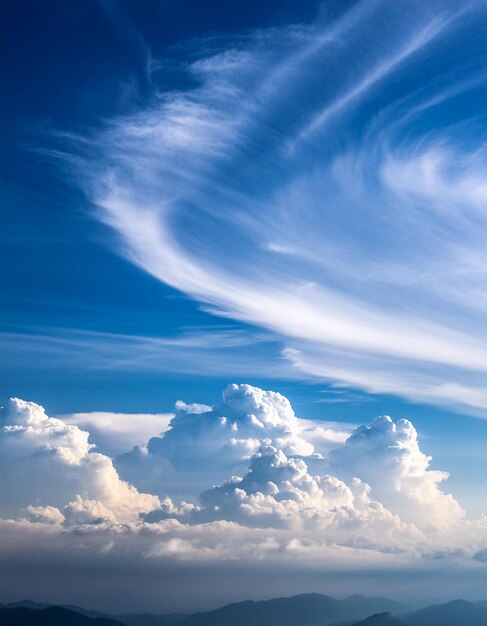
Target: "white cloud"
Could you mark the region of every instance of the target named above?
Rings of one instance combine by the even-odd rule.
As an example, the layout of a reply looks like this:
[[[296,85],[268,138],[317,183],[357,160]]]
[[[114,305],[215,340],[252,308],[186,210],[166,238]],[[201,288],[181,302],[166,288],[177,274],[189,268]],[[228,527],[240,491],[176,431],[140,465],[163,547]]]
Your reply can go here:
[[[253,571],[263,563],[288,574],[299,570],[309,576],[326,568],[334,572],[406,571],[425,567],[434,570],[439,561],[452,568],[460,564],[472,577],[483,562],[487,536],[487,518],[465,521],[458,503],[439,489],[447,474],[429,469],[430,459],[420,450],[416,431],[410,422],[381,417],[347,435],[345,431],[298,419],[285,396],[246,385],[230,385],[225,389],[222,402],[214,407],[180,402],[170,430],[129,454],[133,470],[151,488],[144,494],[120,479],[109,457],[93,451],[86,432],[48,416],[39,405],[14,399],[9,403],[1,433],[3,472],[2,517],[17,518],[0,521],[5,539],[0,548],[0,560],[8,564],[13,557],[21,570],[24,557],[32,566],[32,550],[55,563],[69,561],[74,554],[78,563],[117,568],[122,564],[149,570],[204,566],[207,573],[236,564]],[[155,496],[188,489],[193,501],[189,502]],[[236,465],[243,470],[240,477],[229,478],[228,468]],[[215,475],[225,476],[211,487]]]
[[[487,184],[481,171],[477,170],[475,158],[462,160],[460,164],[455,154],[440,146],[433,146],[417,155],[408,155],[402,160],[399,155],[391,158],[382,165],[381,175],[384,181],[393,192],[422,198],[428,202],[439,212],[447,213],[451,210],[454,214],[459,204],[464,205],[465,218],[468,218],[468,212],[483,210],[487,201]],[[461,218],[457,227],[462,228]]]
[[[462,107],[456,108],[454,121],[443,118],[423,137],[427,124],[415,125],[445,93],[445,84],[473,82],[446,63],[435,70],[436,82],[427,81],[423,69],[426,49],[438,52],[474,16],[479,4],[474,2],[463,8],[416,3],[412,9],[398,2],[385,17],[377,5],[355,7],[332,23],[319,19],[310,24],[251,33],[244,39],[221,38],[193,44],[185,70],[200,78],[195,87],[158,95],[145,109],[115,119],[92,137],[91,150],[81,173],[101,219],[119,235],[122,253],[145,271],[203,304],[209,312],[262,327],[287,345],[283,355],[303,354],[291,375],[324,377],[378,393],[391,393],[423,402],[459,407],[477,416],[486,411],[487,401],[482,385],[487,369],[486,333],[480,312],[485,310],[485,215],[479,208],[485,197],[483,153],[475,115],[461,120]],[[364,40],[377,19],[388,21],[380,39]],[[413,75],[407,88],[396,80],[399,70]],[[352,135],[344,113],[355,116]],[[346,34],[347,46],[336,45]],[[292,154],[285,147],[294,142]],[[293,141],[304,133],[305,141]]]
[[[105,412],[90,412],[67,414],[58,417],[65,423],[76,426],[80,429],[90,431],[90,441],[94,443],[99,451],[110,456],[114,456],[130,449],[135,446],[144,444],[150,437],[158,435],[168,430],[170,420],[174,417],[174,413],[145,414],[137,414]]]
[[[297,418],[288,400],[280,394],[243,384],[228,386],[223,393],[223,401],[211,408],[204,405],[177,403],[176,412],[167,432],[116,458],[115,465],[109,457],[94,451],[88,433],[55,418],[48,417],[39,405],[16,399],[10,401],[1,433],[6,497],[3,506],[3,516],[17,517],[27,513],[31,521],[69,524],[136,521],[141,515],[148,514],[147,520],[172,517],[193,523],[215,520],[233,521],[244,525],[283,528],[317,528],[340,531],[366,528],[370,542],[374,534],[373,527],[390,523],[390,532],[415,536],[414,527],[426,531],[458,527],[464,514],[458,502],[439,488],[448,476],[446,472],[429,469],[431,459],[420,450],[416,430],[408,420],[399,420],[396,424],[388,417],[376,417],[369,426],[360,426],[351,433]]]
[[[289,454],[309,456],[315,452],[312,438],[319,447],[318,452],[328,449],[336,442],[345,439],[344,431],[336,432],[331,428],[297,418],[287,398],[278,393],[246,385],[228,385],[223,394],[223,402],[212,407],[177,403],[175,416],[163,436],[150,438],[146,446],[137,447],[129,453],[118,456],[115,461],[116,467],[122,476],[140,488],[149,489],[163,496],[194,498],[210,484],[224,480],[227,476],[238,471],[244,471],[250,459],[264,442],[273,445]]]
[[[53,524],[60,524],[64,522],[65,518],[63,514],[56,507],[48,506],[35,506],[29,505],[26,509],[29,521],[34,523]]]
[[[405,521],[412,522],[422,528],[447,526],[456,524],[465,514],[452,495],[443,493],[438,485],[449,477],[447,472],[429,469],[431,459],[420,450],[416,429],[408,420],[402,419],[394,423],[388,415],[375,418],[369,426],[359,426],[341,447],[331,452],[331,467],[339,476],[348,477],[356,476],[370,485],[372,496],[384,504]]]
[[[73,525],[95,524],[105,522],[116,523],[117,519],[114,513],[101,502],[98,500],[91,500],[83,499],[78,494],[73,501],[67,504],[64,510],[64,516],[66,524]]]
[[[440,18],[436,17],[431,20],[417,32],[412,35],[397,51],[392,52],[387,60],[379,63],[356,83],[348,92],[342,95],[317,114],[313,118],[298,134],[294,141],[298,142],[308,139],[311,135],[319,133],[327,122],[345,108],[355,102],[359,101],[361,96],[395,70],[411,56],[416,53],[441,34],[451,19]]]
[[[43,408],[35,403],[12,398],[7,405],[4,418],[5,425],[0,429],[3,494],[1,508],[3,517],[17,516],[26,508],[31,516],[57,516],[50,507],[61,509],[79,496],[83,499],[95,500],[111,511],[112,518],[121,522],[137,518],[139,514],[158,506],[159,501],[155,496],[138,492],[136,488],[120,479],[109,457],[93,451],[93,445],[89,443],[89,434],[75,426],[66,424],[61,420],[47,416]]]
[[[230,370],[234,375],[243,377],[255,374],[256,369],[255,358],[259,355],[258,372],[264,376],[289,376],[292,370],[284,363],[278,364],[280,344],[270,333],[259,332],[246,332],[229,325],[220,325],[215,327],[193,327],[185,329],[176,336],[160,336],[132,335],[62,328],[50,328],[48,334],[45,328],[36,328],[34,333],[6,332],[2,334],[2,344],[5,355],[11,366],[22,370],[30,366],[32,362],[40,359],[54,371],[75,367],[93,371],[166,372],[211,376],[227,375]],[[203,373],[200,366],[202,359],[206,363]],[[94,437],[99,440],[98,433]]]
[[[413,543],[423,539],[422,534],[413,526],[402,523],[399,517],[389,512],[382,504],[369,500],[369,487],[357,479],[352,480],[349,486],[337,478],[326,474],[313,476],[309,473],[307,464],[301,458],[288,458],[282,451],[266,445],[252,458],[249,470],[243,478],[233,477],[222,485],[202,492],[199,506],[191,507],[185,506],[174,511],[163,509],[162,513],[186,521],[197,523],[220,520],[234,521],[244,526],[293,530],[298,538],[303,531],[319,532],[326,543],[386,551],[403,551]]]

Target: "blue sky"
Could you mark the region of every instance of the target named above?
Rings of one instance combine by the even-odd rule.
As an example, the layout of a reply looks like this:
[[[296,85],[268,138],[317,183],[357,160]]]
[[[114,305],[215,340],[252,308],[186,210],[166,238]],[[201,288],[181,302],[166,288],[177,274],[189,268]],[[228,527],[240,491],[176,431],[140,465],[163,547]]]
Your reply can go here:
[[[3,224],[5,365],[1,397],[16,395],[41,401],[55,412],[88,410],[169,411],[178,398],[212,403],[229,379],[277,388],[291,398],[301,416],[354,420],[383,412],[410,417],[430,435],[479,438],[487,431],[465,414],[485,417],[485,401],[474,397],[486,370],[464,366],[484,332],[482,281],[482,221],[478,213],[449,219],[444,196],[466,184],[480,162],[484,65],[482,10],[473,3],[462,8],[445,2],[425,7],[371,3],[366,8],[348,2],[307,3],[147,3],[143,10],[134,3],[52,3],[6,4],[3,57],[5,134],[2,191],[8,217]],[[299,349],[303,333],[265,313],[236,310],[240,304],[217,301],[225,317],[215,316],[200,304],[217,296],[161,274],[160,281],[129,262],[120,241],[98,219],[81,171],[66,164],[82,144],[66,146],[62,133],[96,142],[97,132],[107,138],[106,121],[121,125],[133,115],[139,125],[165,95],[202,100],[214,96],[222,119],[234,105],[219,100],[211,72],[200,74],[192,66],[239,51],[237,79],[230,68],[219,80],[246,95],[241,109],[260,104],[239,144],[208,178],[210,190],[201,189],[201,199],[182,197],[171,227],[176,237],[196,240],[201,258],[226,265],[249,280],[284,281],[277,298],[316,282],[333,291],[315,297],[335,299],[331,316],[316,320],[319,325],[333,326],[343,307],[357,307],[350,317],[351,328],[364,328],[358,343],[395,315],[417,318],[427,332],[415,331],[429,354],[402,358],[405,340],[385,352],[393,361],[375,364],[374,342],[396,342],[402,322],[393,320],[391,332],[372,340],[353,363],[354,343],[330,358],[308,349],[320,331],[303,334],[311,362],[301,371],[280,356],[285,348]],[[384,221],[371,207],[380,202],[378,213],[392,211],[377,179],[373,150],[390,159],[383,177],[395,178],[399,158],[413,180],[439,159],[437,179],[467,155],[480,155],[449,192],[436,180],[403,205],[411,214],[411,224]],[[167,348],[141,365],[127,363],[125,335],[183,340],[204,335],[202,347],[183,347],[175,363]],[[463,333],[472,347],[448,339],[460,365],[428,360],[449,345],[428,346],[432,333]],[[322,393],[343,369],[354,402],[324,402],[338,399]],[[344,188],[371,186],[348,199],[326,170],[332,167],[349,177]],[[252,214],[252,233],[228,223],[232,205],[236,214]],[[418,389],[432,376],[432,384],[459,384],[462,388],[429,393]],[[320,117],[323,102],[331,109],[342,106],[328,125]],[[437,212],[421,221],[422,202],[438,202]],[[102,333],[89,338],[101,351],[86,349],[86,338],[79,331]],[[269,85],[261,74],[280,61]],[[460,243],[470,255],[459,268]],[[380,321],[360,319],[368,307]],[[71,351],[55,340],[61,336],[74,344]],[[305,144],[290,155],[289,142]],[[383,368],[398,370],[391,382]],[[160,175],[174,177],[171,163]],[[269,213],[271,224],[253,214]],[[369,378],[364,372],[377,367],[379,371]],[[423,392],[428,405],[416,404]],[[322,341],[327,348],[336,331]],[[441,280],[443,292],[434,294]]]
[[[486,247],[485,122],[485,9],[480,2],[351,1],[295,2],[180,1],[94,2],[6,2],[3,8],[2,56],[4,134],[2,140],[3,373],[0,390],[3,405],[11,395],[43,405],[50,415],[102,412],[150,414],[171,412],[177,400],[215,405],[227,383],[244,383],[280,392],[290,400],[298,417],[357,425],[382,414],[412,420],[434,469],[449,470],[448,488],[472,516],[485,512],[487,417]]]

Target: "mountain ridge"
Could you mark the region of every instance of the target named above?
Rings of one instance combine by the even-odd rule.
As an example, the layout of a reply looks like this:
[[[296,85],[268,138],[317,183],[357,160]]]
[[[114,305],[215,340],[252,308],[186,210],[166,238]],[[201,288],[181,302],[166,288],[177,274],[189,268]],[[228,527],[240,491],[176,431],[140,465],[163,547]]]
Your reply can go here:
[[[97,626],[390,626],[487,626],[487,601],[481,601],[474,603],[459,599],[441,604],[435,604],[413,611],[400,602],[380,597],[366,597],[356,593],[341,600],[320,593],[309,593],[288,597],[282,597],[256,601],[252,600],[231,603],[210,611],[198,612],[188,615],[178,613],[164,614],[141,613],[137,614],[109,614],[72,605],[54,605],[26,600],[0,605],[0,626]]]

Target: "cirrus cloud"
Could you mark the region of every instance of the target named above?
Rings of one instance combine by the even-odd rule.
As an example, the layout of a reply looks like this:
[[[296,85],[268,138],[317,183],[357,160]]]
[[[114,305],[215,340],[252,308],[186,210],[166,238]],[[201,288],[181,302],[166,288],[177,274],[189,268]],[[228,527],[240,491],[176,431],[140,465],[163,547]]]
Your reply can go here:
[[[309,24],[247,33],[246,39],[226,37],[188,43],[188,60],[179,67],[193,78],[191,88],[160,92],[154,78],[154,94],[137,110],[111,120],[91,137],[68,147],[89,156],[77,170],[101,220],[117,234],[121,253],[149,274],[192,297],[212,313],[263,328],[285,344],[282,356],[296,372],[345,384],[374,393],[388,393],[485,416],[487,404],[483,382],[487,372],[487,339],[482,315],[485,310],[485,183],[484,149],[478,133],[482,113],[463,114],[463,106],[442,110],[453,101],[465,104],[481,86],[478,54],[452,69],[450,51],[464,44],[465,27],[475,28],[481,4],[473,1],[461,8],[447,2],[396,4],[382,15],[380,2],[355,6],[332,23],[321,17]],[[369,39],[365,34],[384,20],[381,37]]]

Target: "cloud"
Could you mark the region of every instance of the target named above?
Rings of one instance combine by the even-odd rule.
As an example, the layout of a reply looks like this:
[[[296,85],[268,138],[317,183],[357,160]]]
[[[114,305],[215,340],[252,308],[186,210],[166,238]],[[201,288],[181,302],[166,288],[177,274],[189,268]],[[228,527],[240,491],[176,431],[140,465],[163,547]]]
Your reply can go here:
[[[145,443],[150,437],[158,435],[166,431],[174,414],[170,413],[148,414],[138,414],[103,412],[92,411],[94,412],[66,414],[58,416],[64,423],[76,426],[82,430],[89,431],[91,440],[99,451],[109,456],[115,456],[128,450],[135,446]]]
[[[177,335],[163,337],[159,336],[135,335],[63,328],[33,328],[28,332],[2,332],[2,346],[11,368],[17,368],[24,371],[40,360],[54,370],[65,369],[83,369],[92,371],[131,372],[163,372],[193,374],[200,376],[227,375],[230,369],[234,375],[248,376],[258,370],[261,376],[269,377],[279,375],[290,377],[296,376],[285,363],[276,363],[282,346],[276,336],[260,331],[244,331],[232,325],[226,324],[209,328],[204,326],[185,328]],[[203,358],[205,362],[204,372],[200,369],[200,363]],[[256,355],[260,355],[258,368],[255,363]]]
[[[413,34],[399,50],[393,52],[386,61],[382,61],[360,79],[349,91],[342,95],[314,116],[310,122],[300,131],[295,141],[302,141],[317,133],[332,118],[353,102],[359,101],[361,96],[395,70],[411,56],[415,54],[441,34],[450,20],[439,17],[432,19],[417,32]]]
[[[65,517],[56,507],[48,506],[35,506],[29,505],[26,509],[28,516],[28,520],[34,523],[53,524],[60,524],[65,521]]]
[[[90,500],[84,499],[78,494],[73,501],[67,504],[64,510],[64,517],[67,524],[72,525],[97,524],[105,522],[116,523],[117,519],[114,513],[101,502],[98,500]]]
[[[137,485],[158,489],[161,495],[175,495],[191,497],[190,490],[203,490],[210,483],[224,479],[229,473],[245,466],[264,440],[273,442],[281,448],[303,454],[311,454],[314,446],[300,436],[300,425],[288,400],[278,393],[265,391],[248,385],[230,385],[223,391],[223,402],[212,408],[179,403],[169,429],[163,436],[151,438],[145,447],[137,447],[132,452],[119,456],[115,462],[120,474]]]
[[[145,446],[139,446],[115,459],[115,464],[122,477],[142,489],[146,489],[164,496],[193,499],[210,484],[224,480],[230,474],[245,470],[249,461],[263,444],[273,445],[290,455],[320,457],[337,444],[344,441],[347,435],[347,427],[334,428],[328,424],[299,419],[295,414],[287,398],[278,393],[264,390],[244,384],[238,385],[234,384],[226,387],[223,393],[223,401],[212,407],[189,405],[179,402],[168,430],[160,436],[151,438]]]
[[[485,585],[485,565],[464,555],[446,555],[442,560],[399,552],[384,552],[326,544],[321,533],[296,536],[296,532],[282,529],[248,528],[235,523],[219,522],[196,525],[182,524],[172,520],[118,526],[112,529],[104,523],[71,528],[45,524],[0,520],[0,562],[3,571],[9,571],[3,590],[7,597],[27,597],[34,587],[38,598],[53,602],[76,603],[104,610],[165,612],[210,609],[228,602],[315,591],[344,596],[352,589],[371,596],[378,587],[385,594],[407,599],[413,593],[418,594],[427,583],[431,594],[444,597],[445,585],[454,584],[459,594],[481,598]],[[166,593],[160,594],[161,579]],[[188,598],[188,587],[195,590]],[[66,585],[66,571],[71,574]]]
[[[420,450],[417,434],[412,424],[404,419],[395,423],[388,417],[375,418],[369,426],[358,427],[351,433],[329,425],[297,418],[288,400],[280,394],[245,385],[230,385],[223,391],[223,402],[212,407],[178,403],[175,416],[166,432],[116,458],[115,464],[121,476],[141,489],[154,493],[164,499],[162,508],[149,513],[145,519],[152,522],[172,517],[191,524],[220,520],[229,520],[243,525],[291,528],[321,527],[339,535],[345,527],[350,535],[355,528],[365,532],[369,542],[380,541],[374,533],[374,526],[381,528],[382,546],[390,535],[395,536],[397,547],[408,536],[418,538],[423,531],[428,533],[449,528],[451,533],[461,522],[464,513],[457,501],[440,489],[440,484],[448,477],[448,473],[429,469],[431,459]],[[208,489],[212,483],[220,486]],[[352,539],[344,532],[347,542]]]
[[[448,477],[448,473],[430,469],[431,458],[421,451],[416,430],[409,421],[402,419],[396,423],[388,416],[375,418],[370,425],[357,427],[352,433],[323,424],[297,418],[288,400],[280,394],[246,385],[230,385],[223,391],[223,402],[212,407],[188,406],[180,402],[169,429],[160,436],[151,438],[146,446],[139,446],[115,459],[115,464],[121,476],[141,489],[180,501],[185,500],[202,507],[189,514],[199,519],[229,519],[240,522],[245,512],[250,523],[260,523],[267,516],[278,524],[304,518],[309,513],[313,518],[318,516],[325,525],[328,512],[336,505],[327,502],[325,476],[346,491],[350,510],[356,509],[354,494],[362,482],[367,493],[384,508],[385,513],[424,530],[455,526],[465,513],[452,495],[443,493],[440,486]],[[284,489],[280,474],[289,473],[288,488],[296,481],[297,500],[305,504],[293,504],[293,498]],[[314,486],[315,502],[303,486],[308,482]],[[276,473],[276,478],[261,478],[265,468]],[[231,515],[223,502],[226,498],[230,501]],[[220,486],[208,491],[207,486],[212,483]],[[226,481],[230,475],[243,477]],[[211,498],[223,500],[219,505]],[[166,508],[160,514],[167,516]]]
[[[411,422],[381,417],[351,432],[297,418],[288,400],[280,394],[243,384],[227,386],[221,402],[212,407],[179,402],[168,431],[115,460],[121,474],[130,471],[148,486],[143,493],[119,476],[110,457],[94,451],[87,432],[46,415],[42,406],[13,398],[7,408],[1,433],[3,485],[0,562],[13,573],[17,592],[31,576],[37,558],[50,563],[48,578],[52,584],[68,566],[76,577],[86,567],[122,581],[125,571],[138,572],[136,578],[147,582],[156,571],[165,576],[198,576],[201,567],[210,585],[219,585],[224,571],[233,578],[236,566],[263,581],[265,567],[280,572],[287,586],[298,573],[313,585],[324,572],[354,576],[399,577],[417,570],[432,578],[440,571],[454,571],[459,566],[473,585],[483,564],[487,533],[487,518],[466,521],[457,502],[439,489],[447,473],[429,469],[431,459],[420,450],[417,434]],[[243,585],[237,599],[248,596],[250,587]],[[191,499],[167,496],[187,491]],[[210,589],[210,597],[219,598],[216,588]],[[230,471],[234,466],[241,470],[239,477]],[[135,595],[144,597],[141,586]]]
[[[2,472],[3,494],[1,507],[2,517],[18,516],[25,509],[31,517],[41,519],[50,518],[59,522],[60,518],[55,509],[62,509],[71,502],[67,517],[74,513],[86,499],[92,503],[86,506],[92,509],[94,500],[100,508],[111,511],[110,518],[122,522],[138,518],[140,513],[147,512],[159,505],[158,498],[152,495],[140,493],[132,486],[120,479],[109,457],[93,451],[93,445],[89,443],[89,434],[75,426],[69,425],[58,419],[47,416],[43,408],[37,404],[13,398],[6,407],[3,425],[0,432],[2,452]]]
[[[136,111],[113,119],[81,142],[65,138],[64,149],[87,157],[76,174],[97,208],[97,217],[116,233],[120,253],[148,273],[198,301],[210,313],[262,328],[285,347],[276,359],[276,345],[257,346],[247,362],[260,370],[266,354],[289,376],[322,378],[376,393],[392,394],[484,416],[487,405],[483,382],[487,371],[487,339],[482,314],[485,310],[485,253],[482,246],[487,223],[481,208],[485,199],[485,153],[480,138],[481,115],[469,106],[478,94],[479,58],[464,33],[478,26],[480,3],[471,2],[461,10],[444,2],[387,5],[361,3],[334,21],[322,15],[309,24],[272,29],[188,43],[188,59],[180,59],[180,72],[190,72],[193,87],[161,93],[154,81],[154,97]],[[453,49],[464,49],[465,67],[452,62]],[[145,366],[157,369],[160,365],[149,359]]]
[[[303,531],[319,531],[328,543],[358,548],[399,551],[405,550],[411,541],[420,540],[423,536],[411,525],[403,524],[399,518],[391,513],[381,504],[370,500],[368,486],[357,479],[352,480],[349,486],[335,477],[326,474],[314,476],[309,473],[307,463],[301,458],[288,458],[282,451],[270,446],[264,446],[252,459],[248,471],[243,478],[233,477],[222,485],[209,489],[201,494],[199,506],[192,507],[184,506],[179,510],[162,510],[167,515],[195,523],[223,520],[236,522],[244,526],[293,530],[298,535]]]
[[[464,513],[457,501],[439,488],[449,474],[429,468],[431,459],[420,450],[416,429],[404,418],[395,423],[387,416],[377,417],[367,426],[360,426],[351,433],[297,418],[287,397],[244,384],[226,386],[221,403],[212,407],[178,402],[175,415],[164,433],[114,459],[94,451],[87,431],[47,416],[42,406],[12,398],[5,412],[5,424],[1,429],[2,455],[4,466],[5,496],[1,511],[4,517],[26,517],[33,522],[72,525],[135,522],[143,516],[149,522],[170,518],[195,525],[213,521],[231,521],[245,526],[324,531],[327,541],[355,542],[355,530],[385,548],[391,534],[406,545],[406,537],[418,539],[422,531],[433,535],[439,530],[451,534],[461,527]]]
[[[356,476],[371,486],[371,495],[387,506],[403,520],[413,523],[422,528],[447,526],[456,524],[465,514],[452,495],[443,493],[438,485],[448,478],[448,473],[429,469],[431,458],[423,453],[420,449],[416,430],[409,420],[402,419],[395,422],[388,416],[378,416],[367,426],[359,426],[341,447],[330,452],[331,467],[338,475],[344,477]]]

